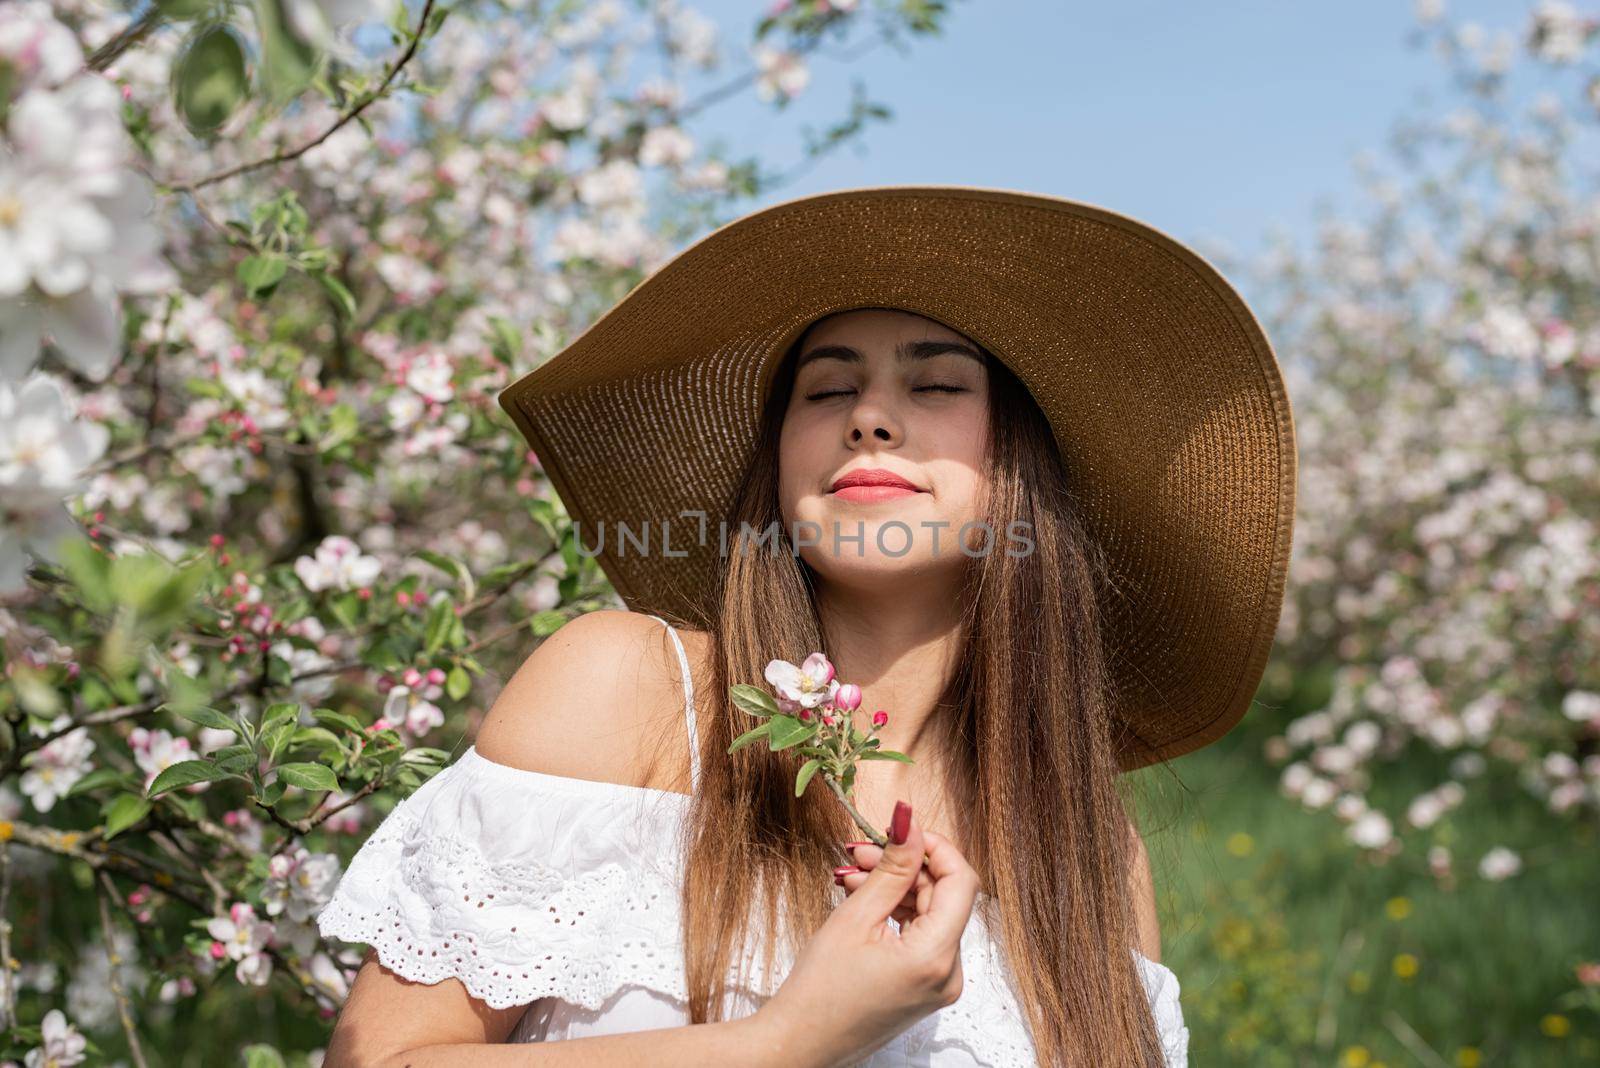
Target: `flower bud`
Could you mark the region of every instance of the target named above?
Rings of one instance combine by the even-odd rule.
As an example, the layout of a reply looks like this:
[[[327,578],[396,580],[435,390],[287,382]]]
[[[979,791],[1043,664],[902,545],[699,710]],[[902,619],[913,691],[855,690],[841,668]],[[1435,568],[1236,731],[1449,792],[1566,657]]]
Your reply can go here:
[[[836,723],[834,716],[827,714],[823,714],[822,719],[823,725],[832,726]]]
[[[862,698],[862,692],[859,686],[852,684],[842,684],[834,695],[833,705],[841,711],[846,712],[852,711],[861,705]]]
[[[888,721],[888,715],[886,711],[882,710],[877,710],[872,717],[872,725],[874,729],[880,729],[886,725]]]
[[[801,706],[798,716],[801,722],[806,723],[811,722],[813,715],[812,710]]]

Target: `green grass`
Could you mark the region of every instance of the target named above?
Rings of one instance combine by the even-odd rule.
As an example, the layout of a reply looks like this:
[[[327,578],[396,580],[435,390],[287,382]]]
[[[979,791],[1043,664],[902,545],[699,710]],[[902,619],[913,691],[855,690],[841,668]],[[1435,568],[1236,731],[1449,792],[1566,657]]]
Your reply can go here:
[[[1595,822],[1557,818],[1505,776],[1472,783],[1466,802],[1384,864],[1361,860],[1331,812],[1308,812],[1277,794],[1279,770],[1259,755],[1281,712],[1259,710],[1221,741],[1175,762],[1176,780],[1158,768],[1139,773],[1141,785],[1155,791],[1142,815],[1157,886],[1164,961],[1178,973],[1195,1065],[1508,1067],[1600,1064],[1600,999],[1592,989],[1582,1004],[1567,996],[1579,986],[1572,969],[1581,960],[1600,960],[1600,905]],[[1383,770],[1385,812],[1403,812],[1404,801],[1441,781],[1435,754],[1419,754],[1403,765]],[[1505,845],[1523,856],[1522,872],[1498,884],[1478,877],[1477,860],[1493,845]],[[1436,843],[1450,847],[1457,879],[1454,888],[1440,886],[1427,870],[1426,849]]]

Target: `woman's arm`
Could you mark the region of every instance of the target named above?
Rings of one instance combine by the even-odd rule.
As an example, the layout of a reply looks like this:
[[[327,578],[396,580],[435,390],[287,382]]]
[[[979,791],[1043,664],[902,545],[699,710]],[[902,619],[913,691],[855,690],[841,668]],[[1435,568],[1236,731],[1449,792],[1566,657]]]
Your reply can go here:
[[[475,746],[484,759],[524,770],[639,786],[649,785],[646,755],[659,750],[661,730],[668,720],[681,733],[682,697],[676,666],[646,655],[662,635],[660,623],[632,612],[601,610],[573,619],[540,644],[506,683],[477,734]],[[402,978],[369,953],[355,980],[328,1048],[325,1068],[448,1065],[698,1065],[706,1063],[801,1065],[822,1063],[797,1045],[801,1037],[769,1024],[771,1014],[729,1021],[549,1042],[502,1046],[526,1006],[497,1010],[472,995],[458,978],[427,985]],[[687,741],[678,745],[687,766]]]
[[[789,1034],[761,1012],[734,1020],[539,1043],[503,1045],[526,1006],[497,1010],[472,997],[458,980],[450,979],[431,985],[409,982],[385,968],[370,954],[359,972],[325,1057],[324,1068],[413,1068],[545,1066],[696,1066],[713,1063],[779,1067],[819,1063]]]
[[[1133,842],[1134,858],[1130,876],[1141,954],[1153,961],[1160,962],[1161,944],[1153,880],[1146,847],[1136,827],[1129,821],[1129,831]]]

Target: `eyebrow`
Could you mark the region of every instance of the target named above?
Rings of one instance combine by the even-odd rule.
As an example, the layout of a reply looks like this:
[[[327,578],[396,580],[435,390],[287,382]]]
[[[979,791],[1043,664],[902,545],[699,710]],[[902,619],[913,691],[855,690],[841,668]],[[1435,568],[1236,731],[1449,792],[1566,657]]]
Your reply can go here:
[[[896,361],[902,363],[933,358],[940,355],[952,353],[970,358],[982,364],[983,360],[980,353],[964,343],[946,340],[921,340],[901,343],[896,350]],[[863,361],[862,354],[856,349],[846,345],[833,344],[820,346],[809,351],[800,358],[796,366],[796,372],[812,362],[821,359],[836,359],[849,363],[859,363]]]

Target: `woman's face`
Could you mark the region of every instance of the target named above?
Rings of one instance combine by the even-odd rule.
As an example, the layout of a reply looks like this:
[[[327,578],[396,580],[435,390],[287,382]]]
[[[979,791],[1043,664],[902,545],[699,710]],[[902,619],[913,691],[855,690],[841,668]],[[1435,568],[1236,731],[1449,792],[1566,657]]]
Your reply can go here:
[[[794,389],[782,423],[779,451],[779,495],[786,531],[796,540],[801,557],[827,581],[866,588],[916,572],[959,568],[967,562],[956,540],[963,524],[978,520],[979,490],[988,443],[987,372],[977,346],[959,333],[917,314],[886,309],[859,309],[828,316],[809,328],[800,348]],[[839,480],[867,473],[900,477],[907,487],[839,486]],[[981,529],[968,532],[969,542],[982,541]]]

